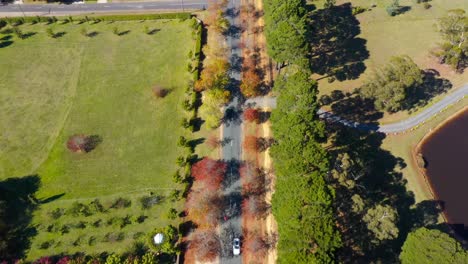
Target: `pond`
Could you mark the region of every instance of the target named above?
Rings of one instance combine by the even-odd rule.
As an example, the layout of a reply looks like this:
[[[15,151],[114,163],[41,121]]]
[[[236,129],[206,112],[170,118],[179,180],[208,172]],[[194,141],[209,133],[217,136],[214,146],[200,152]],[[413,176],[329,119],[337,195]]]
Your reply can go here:
[[[468,237],[468,110],[465,111],[444,125],[428,137],[421,147],[421,151],[426,162],[426,175],[438,200],[442,201],[445,216],[449,224],[453,226],[457,233],[467,239]]]

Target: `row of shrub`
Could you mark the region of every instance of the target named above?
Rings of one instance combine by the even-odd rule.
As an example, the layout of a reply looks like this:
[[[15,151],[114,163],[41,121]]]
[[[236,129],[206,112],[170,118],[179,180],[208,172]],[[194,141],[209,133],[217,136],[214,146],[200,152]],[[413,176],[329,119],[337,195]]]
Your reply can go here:
[[[71,22],[74,20],[82,21],[80,20],[103,21],[122,21],[145,20],[175,19],[187,20],[193,17],[191,13],[180,12],[178,13],[172,13],[150,14],[136,14],[114,15],[98,15],[94,16],[58,17],[51,16],[46,17],[42,16],[20,17],[6,17],[0,19],[0,27],[7,24],[14,25],[18,25],[26,23],[54,23],[60,21],[66,21]]]

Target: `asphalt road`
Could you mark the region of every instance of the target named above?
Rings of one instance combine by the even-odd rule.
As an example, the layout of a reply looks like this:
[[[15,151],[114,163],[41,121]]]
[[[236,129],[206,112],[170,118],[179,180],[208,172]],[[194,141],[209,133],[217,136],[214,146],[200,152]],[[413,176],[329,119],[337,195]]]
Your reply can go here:
[[[223,253],[221,254],[220,263],[242,263],[242,256],[232,256],[232,249],[233,241],[234,237],[241,238],[242,234],[241,197],[241,186],[239,172],[238,168],[242,157],[242,131],[241,127],[242,121],[242,103],[239,94],[239,87],[241,76],[239,70],[232,66],[230,73],[231,84],[229,88],[234,96],[232,101],[225,107],[225,117],[222,126],[222,139],[224,143],[222,146],[222,159],[230,163],[226,177],[224,194],[228,205],[225,214],[227,217],[221,226],[221,231],[220,236],[223,247]],[[230,30],[226,40],[229,51],[229,55],[231,62],[237,61],[242,55],[240,45],[240,35],[235,29],[240,26],[240,20],[238,16],[241,4],[239,0],[229,0],[228,5],[229,15],[227,17],[233,30]]]
[[[27,15],[61,15],[85,13],[110,12],[146,11],[159,10],[180,10],[184,9],[191,10],[197,10],[206,8],[209,0],[161,0],[163,1],[147,2],[138,2],[116,3],[88,4],[24,4],[20,5],[14,4],[0,5],[0,14],[3,15],[13,14],[20,15],[24,13]]]
[[[370,131],[376,131],[388,134],[404,132],[413,128],[423,123],[447,107],[462,99],[468,95],[468,84],[465,85],[448,94],[441,100],[417,114],[405,120],[391,124],[376,126],[372,126],[346,120],[339,117],[330,112],[321,109],[317,112],[321,118],[341,123],[347,126]],[[261,107],[276,108],[276,98],[272,97],[267,98],[263,97],[257,97],[246,100],[246,105],[250,105],[256,107]]]

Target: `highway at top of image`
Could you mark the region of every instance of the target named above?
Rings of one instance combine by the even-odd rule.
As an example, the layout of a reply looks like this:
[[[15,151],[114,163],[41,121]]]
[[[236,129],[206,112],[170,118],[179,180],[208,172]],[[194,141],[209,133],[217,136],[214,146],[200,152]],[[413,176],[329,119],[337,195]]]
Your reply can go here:
[[[102,12],[119,12],[136,11],[169,10],[196,10],[205,9],[208,4],[208,0],[162,0],[164,1],[144,2],[109,3],[89,4],[76,3],[70,4],[8,4],[0,5],[0,16],[17,15],[22,15],[23,13],[26,15],[60,15],[85,13]]]

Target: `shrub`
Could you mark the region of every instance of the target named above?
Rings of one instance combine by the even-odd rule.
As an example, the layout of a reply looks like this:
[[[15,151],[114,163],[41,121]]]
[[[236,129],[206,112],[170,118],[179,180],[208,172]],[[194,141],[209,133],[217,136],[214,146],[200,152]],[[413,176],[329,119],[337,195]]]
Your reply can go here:
[[[112,29],[113,34],[118,36],[120,33],[118,27],[114,26],[116,27],[113,27],[113,31]]]
[[[54,38],[56,37],[56,35],[53,30],[53,29],[49,27],[49,28],[46,29],[46,32],[49,37]]]
[[[423,6],[425,9],[429,9],[433,6],[432,5],[426,2],[423,4]]]
[[[110,208],[115,209],[127,208],[131,206],[131,201],[128,199],[124,199],[126,198],[119,197],[114,201],[110,207]]]
[[[70,214],[75,217],[80,216],[88,216],[92,215],[92,213],[89,208],[88,206],[78,202],[74,202],[71,207],[67,210],[67,214]]]
[[[95,227],[100,227],[102,222],[102,219],[99,219],[95,221],[91,224]]]
[[[173,202],[178,201],[182,198],[182,194],[181,191],[176,189],[177,190],[172,190],[169,196],[170,200]]]
[[[61,217],[64,213],[64,209],[60,208],[57,208],[53,209],[54,210],[48,212],[48,214],[51,218],[55,220]]]
[[[352,15],[354,16],[362,13],[366,11],[366,8],[359,6],[355,6],[357,7],[353,7],[352,10]]]
[[[149,218],[147,216],[143,215],[136,216],[136,215],[132,217],[132,222],[135,223],[141,224],[142,223],[147,219],[145,218]]]
[[[167,213],[167,215],[166,215],[168,219],[173,220],[177,218],[177,214],[178,214],[177,210],[174,208],[170,208]]]
[[[90,36],[88,34],[88,30],[87,29],[83,27],[83,28],[80,29],[80,34],[85,37],[86,37]]]
[[[125,237],[125,233],[121,232],[118,233],[110,232],[106,234],[103,239],[103,242],[111,242],[122,241]]]
[[[12,30],[13,30],[13,32],[18,38],[23,39],[25,38],[25,36],[21,30],[16,26],[14,26]]]
[[[74,226],[76,228],[82,229],[86,228],[86,222],[82,221],[77,222]]]
[[[140,198],[140,201],[142,209],[149,209],[154,205],[158,204],[162,202],[164,197],[159,195],[153,195],[149,196],[147,195]]]
[[[424,157],[421,153],[418,153],[416,156],[416,160],[418,167],[422,169],[426,168],[427,164],[426,165],[426,161]]]
[[[50,241],[47,241],[40,243],[39,248],[42,249],[47,249],[52,245],[54,241],[52,240],[48,240]]]
[[[170,91],[159,86],[156,86],[152,88],[153,92],[154,95],[158,98],[164,98],[169,92]]]
[[[67,147],[70,151],[79,153],[86,152],[86,153],[91,151],[95,149],[102,141],[102,140],[99,136],[95,135],[87,136],[82,134],[78,134],[70,137],[67,142]]]
[[[90,236],[87,243],[88,243],[89,246],[94,246],[96,243],[96,237],[92,236]]]
[[[91,202],[90,201],[89,207],[91,212],[96,213],[101,213],[105,211],[104,207],[101,203],[99,199],[96,198],[96,199]]]

